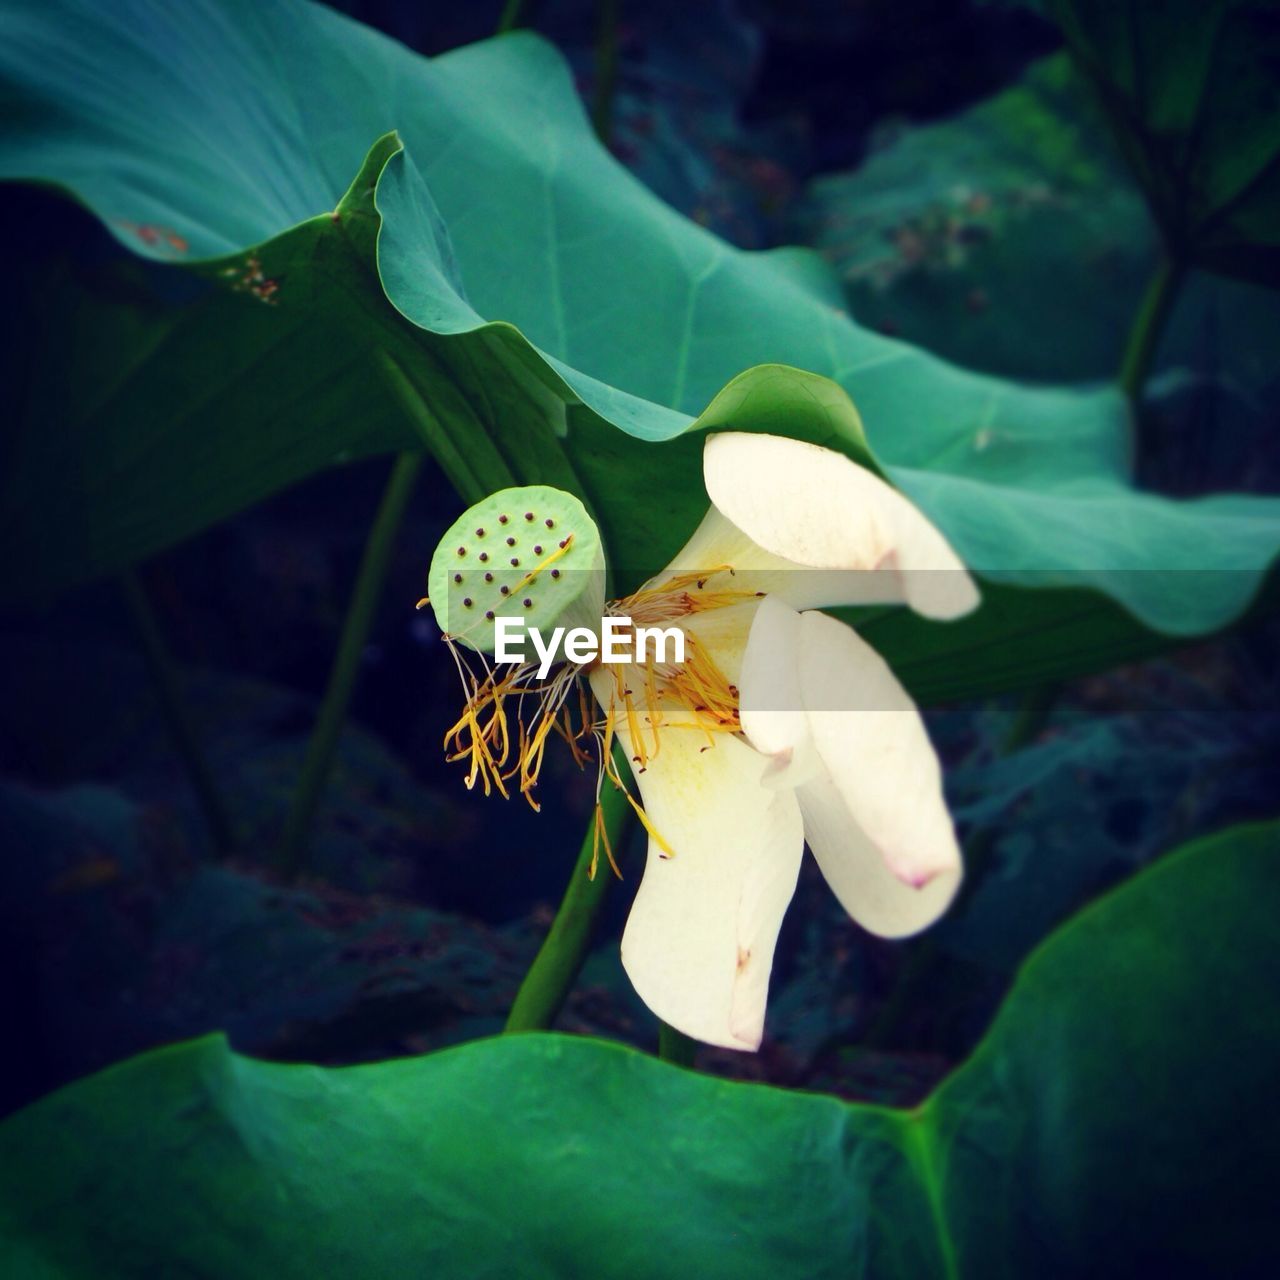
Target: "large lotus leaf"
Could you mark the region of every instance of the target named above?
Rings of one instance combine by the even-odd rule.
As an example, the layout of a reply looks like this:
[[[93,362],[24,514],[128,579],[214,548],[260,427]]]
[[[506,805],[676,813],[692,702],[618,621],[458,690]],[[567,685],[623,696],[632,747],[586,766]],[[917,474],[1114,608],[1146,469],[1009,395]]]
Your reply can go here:
[[[1280,1053],[1280,955],[1272,928],[1280,897],[1276,827],[1237,828],[1172,855],[1078,916],[1032,954],[979,1050],[917,1110],[899,1111],[703,1077],[601,1042],[535,1034],[484,1041],[425,1057],[343,1069],[273,1065],[233,1055],[219,1037],[187,1043],[130,1061],[43,1100],[0,1126],[0,1228],[14,1276],[265,1275],[778,1276],[1264,1275],[1277,1264],[1269,1172],[1280,1130],[1273,1094]]]
[[[1276,0],[1073,0],[1043,0],[1043,7],[1059,22],[1072,55],[1091,81],[1176,259],[1280,286],[1280,22]]]
[[[198,302],[123,359],[95,362],[101,376],[85,390],[57,366],[70,390],[49,413],[39,381],[27,394],[27,427],[10,453],[6,563],[28,592],[102,572],[182,535],[335,457],[425,439],[465,495],[515,480],[566,484],[593,504],[616,561],[634,574],[659,566],[702,511],[696,428],[727,425],[786,432],[863,452],[859,406],[876,459],[940,524],[978,571],[1024,585],[1085,587],[1108,595],[1149,627],[1186,635],[1229,622],[1249,602],[1280,538],[1275,503],[1228,496],[1183,505],[1132,491],[1125,481],[1125,412],[1113,392],[1026,388],[970,374],[856,326],[834,301],[836,285],[815,258],[793,252],[742,254],[663,206],[594,143],[559,55],[532,36],[502,37],[427,62],[371,31],[300,1],[201,0],[177,9],[148,0],[105,6],[20,1],[7,10],[0,47],[3,105],[16,124],[0,147],[0,174],[55,183],[74,193],[124,242],[152,260],[189,262],[236,294]],[[212,369],[200,361],[204,325],[224,327]],[[1195,591],[1174,570],[1206,570]],[[240,373],[263,396],[240,395]]]

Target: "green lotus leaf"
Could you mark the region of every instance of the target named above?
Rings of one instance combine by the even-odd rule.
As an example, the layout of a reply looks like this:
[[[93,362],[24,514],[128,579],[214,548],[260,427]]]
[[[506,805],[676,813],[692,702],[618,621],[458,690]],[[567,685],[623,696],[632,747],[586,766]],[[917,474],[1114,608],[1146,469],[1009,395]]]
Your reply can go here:
[[[150,1053],[59,1091],[0,1125],[0,1240],[11,1277],[422,1275],[805,1277],[1020,1277],[1028,1275],[1269,1275],[1278,1261],[1269,1168],[1280,1133],[1273,1093],[1280,1048],[1280,952],[1273,942],[1280,887],[1276,826],[1236,828],[1171,854],[1077,916],[1034,951],[977,1051],[915,1110],[900,1110],[708,1078],[604,1042],[533,1033],[482,1041],[418,1058],[334,1070],[251,1061],[214,1036]]]
[[[35,598],[120,567],[320,468],[353,457],[426,445],[468,502],[511,484],[547,484],[579,495],[597,522],[621,590],[665,563],[705,510],[699,463],[702,432],[720,427],[781,432],[832,446],[884,471],[928,512],[997,594],[1013,590],[1020,625],[1073,590],[1120,617],[1129,647],[1225,626],[1251,603],[1280,541],[1280,503],[1236,494],[1175,503],[1128,484],[1126,407],[1111,389],[1028,387],[972,374],[854,324],[821,260],[797,250],[741,253],[662,205],[595,143],[559,54],[530,34],[499,37],[429,61],[328,10],[298,1],[196,0],[179,8],[147,0],[98,7],[83,0],[9,0],[0,43],[0,99],[14,125],[0,141],[0,176],[55,185],[72,194],[138,255],[211,281],[208,294],[177,304],[102,283],[27,281],[35,320],[6,359],[21,390],[21,426],[10,449],[2,499],[8,595]],[[968,662],[946,626],[898,624],[928,663],[950,658],[947,696],[987,687],[991,652]],[[1080,651],[1119,652],[1105,633],[1076,635]]]

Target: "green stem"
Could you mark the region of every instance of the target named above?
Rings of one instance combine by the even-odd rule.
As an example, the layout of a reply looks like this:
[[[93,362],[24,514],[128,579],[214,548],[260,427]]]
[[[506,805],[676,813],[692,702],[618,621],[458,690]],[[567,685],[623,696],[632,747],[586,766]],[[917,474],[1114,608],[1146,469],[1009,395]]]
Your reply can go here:
[[[697,1042],[664,1022],[659,1023],[659,1058],[677,1065],[690,1068],[694,1066]]]
[[[230,852],[234,843],[231,824],[214,782],[212,773],[201,749],[192,718],[181,694],[179,670],[169,651],[143,583],[133,569],[125,569],[120,578],[123,591],[172,743],[185,768],[204,816],[215,850],[221,855]]]
[[[1183,277],[1183,271],[1169,257],[1163,256],[1147,287],[1129,333],[1119,375],[1120,387],[1135,402],[1140,396]]]
[[[593,817],[554,921],[517,994],[506,1023],[506,1032],[545,1030],[552,1026],[583,964],[598,914],[613,877],[602,847],[594,879],[588,875],[596,844]],[[604,829],[616,858],[621,852],[621,843],[631,811],[626,795],[606,781],[599,798]],[[625,771],[624,755],[615,747],[614,767]]]
[[[614,98],[616,93],[619,61],[618,36],[618,20],[619,0],[599,0],[599,17],[595,56],[596,89],[592,113],[593,124],[598,137],[604,146],[610,146],[612,139]]]
[[[494,35],[501,35],[514,29],[519,23],[523,7],[523,0],[506,0]]]
[[[1129,401],[1135,424],[1133,461],[1141,456],[1140,410],[1142,395],[1157,350],[1185,274],[1180,265],[1168,255],[1163,255],[1148,285],[1131,326],[1118,376],[1119,386]]]
[[[423,462],[424,454],[405,452],[396,458],[369,534],[344,622],[337,652],[276,856],[276,868],[282,876],[292,877],[305,867],[309,829],[330,769],[360,663],[389,564],[395,537]]]

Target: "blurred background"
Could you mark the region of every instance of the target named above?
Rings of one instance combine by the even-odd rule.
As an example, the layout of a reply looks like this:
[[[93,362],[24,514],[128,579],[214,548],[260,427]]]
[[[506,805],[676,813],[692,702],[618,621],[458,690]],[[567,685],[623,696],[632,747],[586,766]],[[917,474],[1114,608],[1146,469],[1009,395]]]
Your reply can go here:
[[[422,472],[397,539],[328,788],[316,810],[306,873],[286,882],[271,865],[389,463],[385,458],[337,466],[142,564],[127,578],[95,582],[37,612],[4,612],[0,653],[0,949],[11,1045],[0,1105],[6,1112],[69,1080],[161,1043],[220,1028],[247,1054],[339,1064],[413,1053],[498,1031],[562,892],[591,810],[592,781],[554,750],[542,777],[543,811],[467,792],[440,745],[460,701],[456,675],[429,615],[415,612],[434,545],[462,505],[434,464]],[[523,18],[569,57],[584,103],[616,156],[670,205],[744,248],[807,243],[832,262],[857,320],[966,365],[1015,378],[1091,382],[1114,378],[1159,249],[1151,219],[1053,24],[1026,5],[954,0],[804,0],[707,3],[541,0]],[[915,1102],[975,1044],[1020,961],[1053,926],[1143,864],[1194,835],[1275,813],[1279,733],[1276,623],[1261,608],[1228,635],[1178,648],[1157,659],[1006,698],[929,708],[971,874],[958,907],[925,938],[890,944],[858,930],[808,863],[779,945],[766,1041],[758,1056],[700,1050],[705,1070],[889,1102]],[[1280,306],[1260,283],[1195,274],[1185,282],[1147,379],[1139,484],[1170,495],[1277,491]],[[8,186],[4,273],[26,313],[4,355],[10,420],[17,418],[33,344],[58,344],[41,303],[63,283],[95,278],[146,291],[200,287],[130,258],[88,214],[50,192]],[[643,863],[634,830],[592,954],[557,1026],[654,1046],[657,1025],[631,991],[617,959],[617,937]],[[336,7],[431,56],[492,34],[502,6],[358,0]],[[157,698],[157,682],[179,689],[208,771],[196,786]]]

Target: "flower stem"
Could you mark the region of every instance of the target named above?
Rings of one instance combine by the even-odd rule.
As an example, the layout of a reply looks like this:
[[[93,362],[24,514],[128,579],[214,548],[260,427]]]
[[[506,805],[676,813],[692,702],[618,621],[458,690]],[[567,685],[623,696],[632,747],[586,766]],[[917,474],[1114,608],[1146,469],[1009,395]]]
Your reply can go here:
[[[1169,257],[1163,256],[1148,284],[1129,332],[1119,375],[1120,388],[1135,401],[1140,395],[1182,279],[1182,272]]]
[[[514,29],[518,26],[522,15],[523,5],[523,0],[506,0],[505,4],[495,31],[495,35],[501,35]]]
[[[519,989],[504,1029],[508,1033],[551,1028],[584,962],[598,913],[613,876],[602,854],[593,879],[588,874],[596,849],[594,817],[585,835],[574,869],[550,930]],[[600,796],[602,823],[611,849],[619,853],[631,810],[625,794],[606,781]],[[625,768],[625,756],[615,745],[614,765],[621,771]]]
[[[182,696],[179,670],[165,642],[161,628],[141,579],[133,569],[125,569],[120,578],[123,594],[135,628],[172,743],[187,773],[206,823],[216,854],[229,854],[234,843],[231,824],[199,742],[192,717]]]
[[[664,1022],[659,1023],[659,1058],[677,1065],[690,1068],[694,1066],[697,1042]]]
[[[364,550],[333,665],[276,856],[276,868],[285,878],[294,876],[306,865],[308,836],[314,814],[327,779],[393,549],[395,536],[422,466],[424,454],[406,451],[396,457]]]
[[[596,85],[592,113],[592,119],[598,138],[606,148],[611,145],[613,128],[613,113],[619,66],[618,31],[618,18],[619,0],[598,0],[599,7],[595,59],[595,77]]]
[[[1142,393],[1161,339],[1185,274],[1179,263],[1167,254],[1162,256],[1144,294],[1130,329],[1118,377],[1119,386],[1129,401],[1135,424],[1135,438],[1133,444],[1133,463],[1141,456],[1141,433],[1138,425]]]

